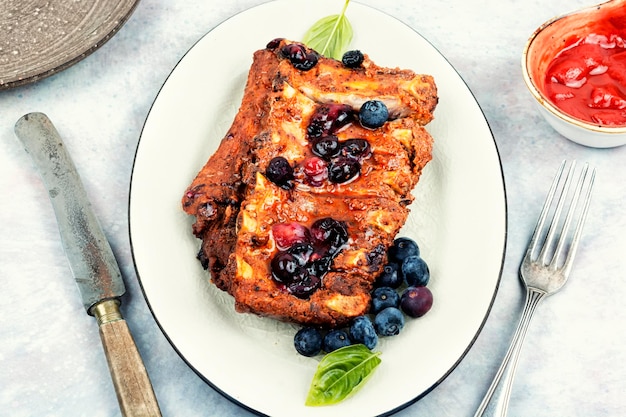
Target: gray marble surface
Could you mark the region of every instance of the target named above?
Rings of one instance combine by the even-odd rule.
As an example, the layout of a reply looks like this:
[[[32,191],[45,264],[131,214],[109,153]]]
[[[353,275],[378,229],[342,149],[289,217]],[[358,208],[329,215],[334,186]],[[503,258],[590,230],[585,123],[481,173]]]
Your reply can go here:
[[[154,321],[141,292],[131,258],[127,219],[129,180],[136,146],[149,109],[166,77],[186,51],[211,28],[236,13],[263,2],[258,0],[205,1],[142,0],[122,31],[91,56],[63,72],[36,83],[0,93],[0,395],[0,416],[117,416],[119,412],[94,320],[84,313],[61,246],[53,211],[30,159],[13,134],[14,122],[23,114],[37,110],[48,114],[64,137],[122,269],[128,290],[123,309],[149,372],[164,416],[247,416],[251,413],[230,402],[200,379],[175,352]],[[541,305],[523,350],[510,407],[510,416],[619,416],[626,410],[626,334],[624,330],[626,287],[622,274],[626,267],[626,212],[623,203],[626,192],[626,148],[595,149],[579,146],[559,136],[538,114],[521,78],[520,57],[526,38],[544,21],[563,12],[593,4],[592,0],[515,1],[511,0],[383,1],[362,0],[413,27],[433,43],[458,71],[477,98],[493,131],[502,161],[508,201],[508,244],[501,283],[490,315],[475,343],[458,367],[426,397],[396,414],[400,416],[472,416],[507,348],[524,300],[517,276],[518,265],[542,202],[546,187],[562,158],[587,161],[598,167],[596,188],[581,250],[570,281],[564,290]]]

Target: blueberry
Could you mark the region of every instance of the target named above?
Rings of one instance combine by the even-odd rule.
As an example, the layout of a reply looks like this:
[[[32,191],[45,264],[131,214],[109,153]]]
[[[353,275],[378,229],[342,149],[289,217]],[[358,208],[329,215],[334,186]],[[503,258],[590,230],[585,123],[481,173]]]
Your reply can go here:
[[[387,307],[376,315],[374,319],[374,326],[378,335],[383,336],[391,336],[399,334],[404,326],[404,316],[400,309],[393,307]]]
[[[294,178],[293,169],[287,160],[283,157],[276,157],[271,159],[266,169],[265,175],[268,179],[277,185],[283,188],[288,189],[292,188]]]
[[[303,45],[294,43],[283,46],[281,50],[282,55],[286,57],[297,70],[307,71],[313,68],[317,63],[319,58],[317,54],[313,51],[308,51]]]
[[[355,68],[359,67],[363,63],[364,57],[363,53],[358,50],[351,50],[344,53],[342,60],[343,65],[349,68]]]
[[[395,262],[384,265],[382,273],[377,277],[375,284],[379,287],[386,287],[397,288],[401,285],[403,281],[403,277],[399,272],[399,265]]]
[[[388,253],[388,257],[391,262],[395,262],[400,264],[409,256],[419,256],[420,254],[419,248],[416,242],[409,238],[403,237],[395,239],[393,245],[389,248]]]
[[[319,106],[312,115],[307,126],[307,133],[308,137],[313,139],[321,137],[325,135],[331,135],[333,134],[346,125],[352,122],[354,112],[351,106],[344,104],[337,104],[332,103]]]
[[[292,282],[287,284],[287,288],[290,293],[295,296],[301,299],[308,299],[315,291],[321,287],[321,279],[318,277],[310,274],[306,272],[299,276]]]
[[[378,338],[371,319],[367,316],[360,316],[355,318],[349,329],[350,336],[353,343],[361,343],[371,350],[377,345]]]
[[[313,253],[313,248],[310,244],[306,243],[296,243],[287,250],[287,253],[291,254],[300,266],[304,266],[308,262],[310,258]]]
[[[301,266],[299,261],[293,256],[295,255],[285,252],[278,252],[272,259],[270,264],[273,277],[279,282],[288,283],[293,281],[296,275],[301,275]]]
[[[301,59],[305,57],[307,51],[303,44],[292,43],[284,45],[281,49],[281,54],[285,57],[291,60],[294,59]]]
[[[318,219],[311,225],[310,232],[314,239],[325,246],[334,254],[340,247],[347,243],[349,238],[345,223],[329,217],[326,218]]]
[[[276,38],[267,43],[266,48],[272,50],[274,50],[280,45],[281,41],[285,38]]]
[[[389,113],[387,107],[382,101],[376,100],[365,101],[361,107],[359,113],[359,119],[363,127],[372,129],[380,127],[389,119]]]
[[[372,293],[371,308],[371,313],[376,314],[388,307],[399,307],[400,297],[396,291],[396,290],[390,287],[380,287],[375,289]]]
[[[359,161],[344,156],[340,156],[332,160],[328,165],[328,179],[334,183],[344,183],[356,177],[360,172],[361,166]]]
[[[329,133],[333,134],[344,126],[348,124],[353,120],[354,114],[353,108],[349,105],[345,104],[340,104],[333,103],[324,105],[327,109],[327,118],[331,123],[329,126]]]
[[[297,352],[302,355],[310,357],[319,354],[321,351],[323,342],[323,338],[318,329],[311,327],[303,327],[298,331],[294,337],[294,345]]]
[[[316,155],[329,162],[331,158],[339,153],[340,149],[339,141],[337,137],[332,135],[328,135],[320,138],[315,141],[312,146],[312,152]]]
[[[431,291],[426,287],[408,287],[401,296],[401,301],[400,305],[403,312],[409,316],[415,318],[420,317],[427,313],[431,309],[433,302],[433,296]]]
[[[342,347],[348,346],[352,344],[348,334],[345,330],[339,329],[329,331],[323,339],[323,348],[325,352],[329,353]]]
[[[408,286],[426,286],[429,281],[430,275],[428,266],[424,260],[419,256],[408,256],[403,262],[401,266],[401,273],[405,282],[406,282]]]
[[[366,158],[371,155],[371,148],[369,143],[366,139],[354,138],[345,141],[341,144],[341,148],[340,150],[341,154],[349,158],[360,160]]]
[[[317,276],[321,278],[329,271],[332,263],[333,258],[329,256],[323,256],[319,258],[312,261],[307,265],[307,269],[310,274]]]
[[[311,69],[318,63],[319,57],[317,53],[313,52],[308,52],[306,55],[304,60],[297,62],[292,61],[293,67],[299,70],[306,71]]]

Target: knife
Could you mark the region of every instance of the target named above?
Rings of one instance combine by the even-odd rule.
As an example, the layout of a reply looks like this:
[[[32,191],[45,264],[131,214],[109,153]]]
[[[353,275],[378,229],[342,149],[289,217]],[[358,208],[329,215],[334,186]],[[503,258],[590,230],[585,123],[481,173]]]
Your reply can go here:
[[[126,322],[120,311],[120,298],[126,291],[119,268],[110,246],[92,209],[79,175],[56,129],[44,113],[29,113],[20,118],[15,125],[15,133],[31,156],[46,187],[55,212],[65,253],[82,297],[83,304],[88,314],[95,317],[122,415],[126,417],[146,416],[155,417],[162,416],[146,370]]]

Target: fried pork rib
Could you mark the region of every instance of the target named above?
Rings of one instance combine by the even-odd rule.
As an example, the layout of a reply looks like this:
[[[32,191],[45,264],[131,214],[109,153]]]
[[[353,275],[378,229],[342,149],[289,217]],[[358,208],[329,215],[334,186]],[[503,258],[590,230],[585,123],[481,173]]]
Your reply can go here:
[[[411,192],[417,183],[423,168],[431,160],[432,138],[423,126],[432,120],[437,100],[436,88],[432,76],[416,74],[412,71],[378,67],[366,56],[358,68],[347,68],[339,61],[320,56],[298,43],[281,39],[270,42],[267,48],[255,52],[240,109],[219,147],[186,190],[181,203],[185,212],[196,217],[192,233],[202,241],[198,257],[210,273],[213,284],[233,295],[237,311],[254,313],[287,321],[333,327],[345,324],[368,311],[373,282],[386,261],[386,251],[408,216],[408,206],[413,199]],[[319,219],[331,219],[347,237],[334,247],[323,244],[310,246],[306,256],[325,267],[303,295],[276,277],[271,263],[284,249],[277,244],[276,225],[294,225],[308,233]],[[368,149],[358,156],[357,173],[349,172],[349,177],[336,180],[323,169],[338,161],[349,161],[345,155],[322,158],[311,149],[321,136],[330,135],[347,149],[348,141],[356,138],[361,146],[365,141]],[[373,129],[363,128],[357,117],[360,107],[368,100],[381,100],[388,108],[389,118],[383,126]],[[278,157],[284,158],[294,172],[288,181],[280,184],[268,179],[268,165]],[[288,51],[296,47],[317,60],[311,68],[298,69]],[[340,126],[329,127],[333,121],[324,119],[328,107],[341,109],[344,117]],[[311,167],[320,168],[319,173],[312,176]]]

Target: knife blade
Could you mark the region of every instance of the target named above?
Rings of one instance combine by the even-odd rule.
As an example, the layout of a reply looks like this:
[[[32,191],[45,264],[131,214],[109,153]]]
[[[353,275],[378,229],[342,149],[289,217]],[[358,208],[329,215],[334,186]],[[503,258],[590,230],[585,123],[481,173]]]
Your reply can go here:
[[[122,414],[126,417],[161,415],[157,400],[142,360],[127,324],[120,311],[120,300],[126,291],[120,270],[109,243],[92,208],[77,170],[58,132],[48,117],[42,113],[30,113],[20,117],[15,126],[15,133],[31,156],[49,195],[59,227],[63,247],[82,298],[82,303],[88,314],[96,318],[105,354]]]

